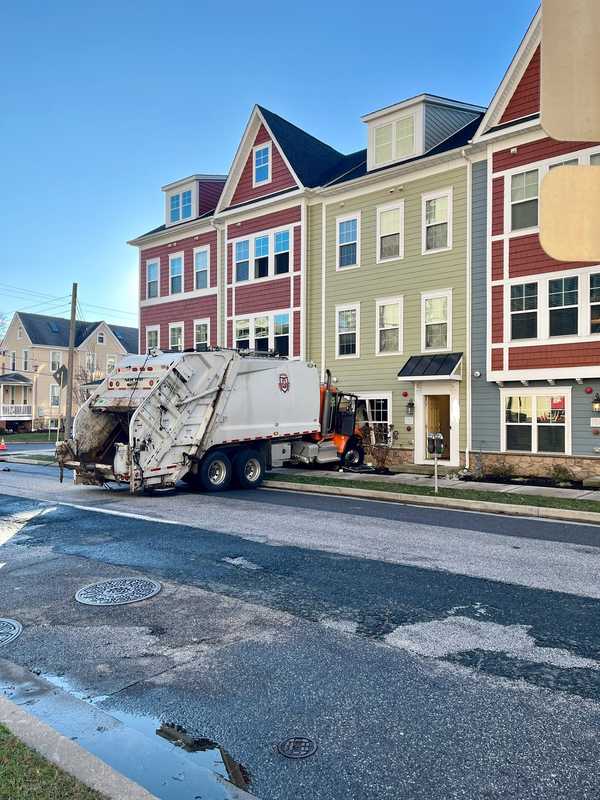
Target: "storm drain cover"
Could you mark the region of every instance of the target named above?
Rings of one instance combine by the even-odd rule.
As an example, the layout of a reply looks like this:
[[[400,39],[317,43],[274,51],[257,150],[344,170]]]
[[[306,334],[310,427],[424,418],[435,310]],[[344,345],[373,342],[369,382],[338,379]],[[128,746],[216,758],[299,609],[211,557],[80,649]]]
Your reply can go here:
[[[82,604],[98,606],[111,606],[132,603],[147,599],[157,594],[161,589],[161,584],[148,578],[121,578],[101,581],[81,588],[75,595],[75,599]]]
[[[0,618],[0,646],[8,644],[17,638],[22,633],[22,625],[18,622],[12,619]]]
[[[317,743],[310,739],[302,737],[292,737],[281,742],[277,745],[277,749],[280,754],[288,758],[299,759],[306,758],[315,754],[317,750]]]

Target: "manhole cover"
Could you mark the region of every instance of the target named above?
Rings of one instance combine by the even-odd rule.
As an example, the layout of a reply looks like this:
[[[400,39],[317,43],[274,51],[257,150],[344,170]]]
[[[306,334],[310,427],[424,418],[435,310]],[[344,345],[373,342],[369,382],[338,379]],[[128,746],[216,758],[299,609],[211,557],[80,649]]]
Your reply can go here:
[[[22,625],[18,622],[12,619],[0,618],[0,646],[8,644],[17,638],[22,633]]]
[[[303,737],[293,737],[279,743],[276,748],[280,754],[288,758],[299,759],[306,758],[315,754],[317,750],[317,742]]]
[[[83,604],[101,606],[109,606],[127,604],[147,599],[157,594],[161,589],[160,583],[146,578],[123,578],[119,579],[109,579],[86,586],[77,591],[74,599]]]

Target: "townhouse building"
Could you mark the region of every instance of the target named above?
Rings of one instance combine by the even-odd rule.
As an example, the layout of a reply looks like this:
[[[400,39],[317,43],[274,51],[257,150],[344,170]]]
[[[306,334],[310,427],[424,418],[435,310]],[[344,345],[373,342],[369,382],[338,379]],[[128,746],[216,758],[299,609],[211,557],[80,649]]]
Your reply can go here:
[[[66,392],[54,375],[61,367],[67,367],[70,320],[62,318],[16,311],[0,344],[0,429],[38,430],[57,427],[66,410]],[[104,321],[94,322],[76,321],[74,365],[74,387],[73,408],[74,414],[87,395],[85,384],[100,379],[112,370],[118,360],[128,353],[138,353],[138,329],[110,324]]]
[[[549,257],[540,246],[538,222],[540,185],[548,171],[566,165],[600,165],[600,146],[574,142],[559,142],[547,137],[540,125],[541,16],[538,11],[473,139],[472,232],[472,446],[475,456],[485,469],[498,464],[520,474],[547,476],[559,464],[578,478],[600,473],[600,264],[562,263]]]

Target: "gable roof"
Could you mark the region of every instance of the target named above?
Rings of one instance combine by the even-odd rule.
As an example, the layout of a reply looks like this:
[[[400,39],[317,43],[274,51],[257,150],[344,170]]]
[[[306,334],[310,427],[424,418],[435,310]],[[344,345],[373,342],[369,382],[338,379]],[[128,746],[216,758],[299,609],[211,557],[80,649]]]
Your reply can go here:
[[[28,378],[19,373],[15,372],[6,373],[0,374],[0,384],[27,385],[31,385],[32,381]]]
[[[16,312],[32,344],[53,347],[67,348],[69,344],[69,331],[70,321],[63,318],[25,312]],[[138,329],[129,327],[113,325],[105,323],[111,330],[128,353],[137,353],[138,347]],[[102,321],[89,322],[77,320],[76,324],[75,347],[79,347],[102,323]]]

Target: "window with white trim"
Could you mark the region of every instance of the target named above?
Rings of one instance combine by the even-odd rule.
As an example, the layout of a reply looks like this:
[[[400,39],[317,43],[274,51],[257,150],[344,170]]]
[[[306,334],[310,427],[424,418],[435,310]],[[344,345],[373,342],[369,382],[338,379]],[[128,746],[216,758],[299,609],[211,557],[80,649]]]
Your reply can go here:
[[[182,351],[184,338],[183,331],[183,323],[173,323],[169,325],[169,347],[171,351]]]
[[[192,190],[191,189],[169,195],[169,221],[172,223],[192,218]]]
[[[538,209],[539,175],[538,169],[515,174],[511,176],[511,230],[513,231],[531,228],[538,226]]]
[[[204,319],[194,321],[194,349],[197,351],[206,351],[210,343],[209,341],[210,319]]]
[[[377,354],[397,354],[402,352],[402,348],[403,302],[402,298],[387,298],[376,301],[377,332],[376,347]]]
[[[290,266],[290,233],[288,229],[281,231],[277,231],[274,236],[274,245],[275,261],[274,270],[275,274],[284,274],[289,272]]]
[[[235,282],[243,282],[263,279],[288,273],[291,265],[291,232],[288,228],[264,233],[258,233],[246,239],[234,241],[234,268]]]
[[[578,158],[572,158],[574,159],[569,159],[553,164],[549,165],[549,170],[556,169],[554,168],[565,166],[576,166],[580,163]]]
[[[600,274],[590,274],[590,333],[595,334],[600,333]]]
[[[367,424],[375,428],[375,430],[387,435],[389,426],[391,423],[391,405],[390,398],[386,396],[370,396],[359,396],[356,406],[356,424],[361,427]]]
[[[538,393],[526,394],[515,391],[515,394],[504,394],[504,451],[542,453],[568,453],[567,435],[568,429],[568,399],[567,395]]]
[[[9,361],[10,367],[9,367],[11,371],[16,371],[17,367],[17,355],[16,351],[12,351],[9,355]]]
[[[336,306],[336,358],[355,358],[359,357],[360,347],[359,341],[360,315],[360,305]]]
[[[246,350],[262,352],[274,352],[281,356],[288,356],[290,352],[290,312],[272,312],[268,314],[260,314],[250,317],[236,319],[234,325],[235,347],[240,350]]]
[[[22,352],[22,368],[24,373],[28,372],[30,368],[29,351],[30,350],[24,349]]]
[[[53,409],[60,406],[60,386],[57,384],[50,384],[50,405]]]
[[[337,269],[341,269],[358,266],[359,262],[359,228],[360,226],[358,214],[353,216],[344,218],[338,218],[336,227],[337,229]]]
[[[104,345],[105,343],[105,335],[103,331],[99,331],[97,334],[97,344]]]
[[[106,370],[107,374],[113,372],[116,366],[117,356],[113,355],[108,355],[106,361]]]
[[[196,290],[205,289],[209,287],[209,256],[210,252],[209,247],[203,247],[194,250],[194,265],[195,281],[194,285]]]
[[[374,149],[374,164],[378,166],[406,158],[415,152],[415,116],[411,114],[390,122],[375,127],[373,135]]]
[[[183,292],[183,255],[174,255],[169,257],[170,287],[170,294],[175,294]]]
[[[262,235],[256,237],[254,240],[254,275],[255,279],[267,277],[269,273],[269,235]]]
[[[510,305],[511,331],[511,340],[537,338],[538,308],[538,286],[536,282],[511,286]]]
[[[392,204],[381,207],[377,209],[377,263],[403,258],[404,208],[403,202],[396,204]]]
[[[275,314],[273,319],[274,323],[274,352],[281,356],[289,357],[290,349],[290,316],[288,312]]]
[[[241,282],[249,280],[249,240],[243,240],[235,243],[235,278],[236,282]]]
[[[50,358],[50,368],[53,373],[58,369],[59,369],[62,363],[62,355],[61,351],[51,351]]]
[[[86,371],[90,376],[96,372],[97,358],[96,353],[92,351],[87,351],[85,354],[85,365]]]
[[[146,262],[146,297],[149,299],[157,297],[159,293],[159,260],[156,260]]]
[[[452,247],[452,190],[448,189],[441,191],[422,195],[422,254],[433,253],[447,250]]]
[[[153,327],[146,327],[146,351],[148,352],[153,349],[159,349],[159,329],[158,325]]]
[[[17,329],[17,340],[18,340],[22,339],[23,331],[23,330],[21,326],[18,326]]]
[[[271,143],[269,142],[263,145],[256,146],[253,151],[253,186],[258,186],[270,182],[271,178]]]
[[[449,350],[451,346],[452,293],[450,289],[439,292],[422,294],[422,306],[421,310],[422,326],[422,351],[438,351]]]
[[[590,165],[600,165],[600,153],[595,153],[590,156]]]
[[[579,317],[578,300],[578,276],[551,279],[548,284],[549,322],[549,333],[551,337],[557,336],[574,335],[578,334],[578,321]]]

